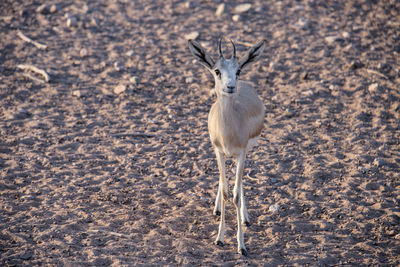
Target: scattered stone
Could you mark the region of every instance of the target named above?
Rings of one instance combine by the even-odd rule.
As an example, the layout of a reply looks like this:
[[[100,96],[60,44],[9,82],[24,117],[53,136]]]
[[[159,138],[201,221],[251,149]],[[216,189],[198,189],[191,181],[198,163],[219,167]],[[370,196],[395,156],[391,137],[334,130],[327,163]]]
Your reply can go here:
[[[270,212],[275,213],[279,211],[280,207],[280,205],[278,204],[274,204],[270,206],[269,209]]]
[[[309,90],[302,92],[302,95],[306,97],[310,97],[314,95],[314,92],[312,90]]]
[[[368,91],[371,93],[376,93],[378,91],[379,85],[378,83],[372,83],[374,84],[370,84],[368,88]]]
[[[325,41],[329,44],[332,44],[337,41],[341,39],[340,38],[339,36],[327,36],[329,37],[325,37]]]
[[[217,17],[221,17],[224,12],[225,6],[225,5],[226,4],[223,3],[219,4],[216,10],[215,14]]]
[[[200,34],[196,31],[192,32],[188,34],[185,35],[185,39],[190,40],[195,40],[199,35]]]
[[[22,17],[26,17],[29,13],[26,9],[22,9],[17,13]],[[10,21],[12,17],[10,15]],[[5,20],[4,17],[3,20]]]
[[[53,4],[50,6],[49,12],[50,10],[50,13],[55,13],[59,10],[58,9],[57,5]]]
[[[84,57],[88,56],[88,50],[86,48],[82,48],[80,51],[80,57]]]
[[[90,21],[91,26],[97,27],[99,24],[99,22],[97,18],[96,17],[92,17]]]
[[[318,128],[319,127],[322,125],[322,121],[319,119],[318,118],[315,122],[315,124]]]
[[[133,76],[129,79],[130,83],[131,83],[135,85],[138,85],[140,82],[140,78],[137,76]]]
[[[378,167],[381,167],[387,164],[385,160],[381,158],[375,158],[373,162],[374,165]]]
[[[67,27],[76,27],[77,25],[77,19],[73,16],[72,16],[67,13],[66,16],[67,20],[66,23]]]
[[[350,33],[345,31],[343,32],[342,33],[342,37],[346,39],[350,38]]]
[[[200,6],[200,3],[197,1],[188,1],[185,3],[185,7],[188,9],[193,9]]]
[[[118,95],[119,95],[125,92],[126,90],[126,86],[122,84],[120,84],[114,88],[113,92]]]
[[[240,14],[248,11],[252,6],[251,4],[247,3],[246,4],[242,4],[238,5],[234,8],[234,13]]]
[[[130,50],[126,52],[125,55],[129,57],[134,56],[134,51],[132,50]]]
[[[240,15],[234,15],[233,17],[232,15],[232,19],[234,22],[238,22],[240,19]]]
[[[283,115],[290,118],[294,116],[296,114],[295,110],[291,109],[292,108],[288,108],[284,111]]]
[[[188,84],[192,84],[193,82],[193,77],[187,77],[185,80],[186,83]]]
[[[349,51],[353,49],[354,49],[353,43],[352,45],[351,43],[349,44],[348,45],[344,47],[344,51]]]
[[[308,77],[308,73],[306,72],[302,72],[300,75],[300,79],[302,80],[306,80]]]
[[[72,93],[73,96],[80,98],[81,97],[81,93],[80,90],[74,90]]]
[[[392,68],[389,64],[385,63],[379,63],[378,66],[379,71],[385,74],[391,73],[389,72],[393,69]]]
[[[303,29],[303,30],[307,28],[308,28],[309,24],[309,20],[305,18],[300,18],[294,25],[295,28],[299,29]]]
[[[45,14],[50,14],[50,6],[46,4],[43,4],[39,6],[36,10],[36,12],[42,14],[47,15]]]
[[[120,71],[124,70],[125,68],[124,64],[122,62],[118,61],[117,60],[114,64],[114,69],[119,72]]]
[[[354,70],[362,67],[363,65],[361,62],[357,61],[354,61],[350,62],[350,63],[348,67],[350,70]]]

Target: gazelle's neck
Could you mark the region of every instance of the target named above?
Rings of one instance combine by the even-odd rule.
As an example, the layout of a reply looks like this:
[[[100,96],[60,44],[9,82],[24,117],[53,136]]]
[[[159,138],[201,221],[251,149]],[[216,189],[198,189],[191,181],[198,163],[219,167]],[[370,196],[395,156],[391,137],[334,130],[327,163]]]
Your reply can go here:
[[[221,93],[217,95],[217,101],[219,104],[220,108],[225,110],[228,109],[232,108],[234,100],[234,95],[228,95]]]

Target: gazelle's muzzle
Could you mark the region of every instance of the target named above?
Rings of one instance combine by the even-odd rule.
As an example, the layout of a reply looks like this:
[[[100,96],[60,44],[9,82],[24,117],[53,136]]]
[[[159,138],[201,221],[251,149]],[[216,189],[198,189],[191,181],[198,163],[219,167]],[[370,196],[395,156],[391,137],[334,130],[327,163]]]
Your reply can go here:
[[[223,91],[228,94],[234,94],[236,91],[236,87],[234,86],[227,86]]]

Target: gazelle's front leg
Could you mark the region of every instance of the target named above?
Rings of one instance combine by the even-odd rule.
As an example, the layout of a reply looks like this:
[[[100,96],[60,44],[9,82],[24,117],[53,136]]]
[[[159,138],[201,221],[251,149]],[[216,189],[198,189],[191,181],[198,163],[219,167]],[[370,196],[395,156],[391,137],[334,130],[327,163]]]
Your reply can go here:
[[[220,218],[220,222],[219,226],[218,235],[215,242],[218,245],[223,246],[225,230],[225,203],[227,199],[227,183],[225,173],[225,158],[224,154],[216,150],[216,155],[220,174],[218,191],[216,201],[216,206],[214,210],[216,214],[219,210],[220,212],[221,217]]]
[[[233,195],[234,195],[233,201],[237,211],[237,236],[238,248],[238,252],[245,256],[249,255],[248,254],[244,242],[244,236],[242,228],[242,218],[246,215],[244,214],[245,210],[242,208],[244,205],[243,191],[242,184],[242,178],[244,166],[245,158],[245,150],[242,150],[239,155],[237,161],[237,167],[235,183]],[[246,212],[247,215],[247,209]]]

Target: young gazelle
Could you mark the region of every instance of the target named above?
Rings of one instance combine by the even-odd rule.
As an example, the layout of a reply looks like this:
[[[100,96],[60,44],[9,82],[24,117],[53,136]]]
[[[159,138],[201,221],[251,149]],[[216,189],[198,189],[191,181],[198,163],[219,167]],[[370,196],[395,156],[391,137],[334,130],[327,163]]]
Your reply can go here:
[[[216,62],[210,57],[202,46],[197,42],[193,40],[189,40],[189,47],[195,58],[213,74],[215,81],[215,89],[217,97],[216,101],[211,108],[208,119],[208,127],[210,138],[216,154],[220,174],[218,190],[215,205],[214,213],[221,216],[218,234],[215,243],[222,246],[224,241],[225,225],[225,202],[228,196],[228,184],[225,173],[225,159],[227,156],[236,158],[237,166],[235,183],[233,193],[233,201],[237,211],[237,220],[238,228],[237,232],[238,252],[247,257],[247,251],[244,242],[244,238],[241,224],[250,225],[242,186],[242,178],[246,152],[254,145],[262,130],[265,112],[263,104],[258,97],[253,87],[249,83],[239,80],[239,75],[242,68],[257,60],[260,56],[265,46],[265,40],[261,40],[256,44],[239,60],[236,56],[236,50],[235,45],[232,41],[233,51],[231,59],[224,59],[221,48],[221,39],[219,42],[219,58]]]

